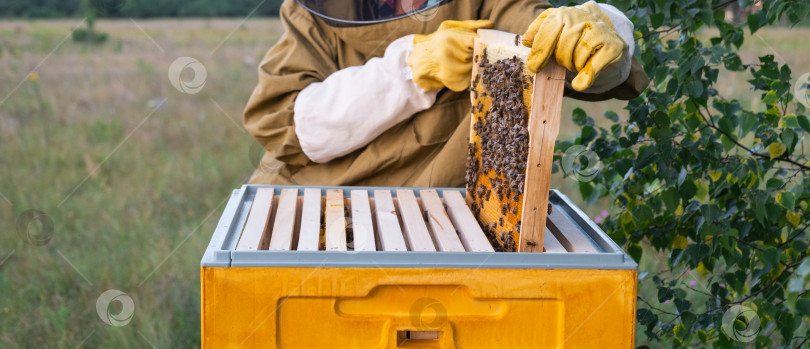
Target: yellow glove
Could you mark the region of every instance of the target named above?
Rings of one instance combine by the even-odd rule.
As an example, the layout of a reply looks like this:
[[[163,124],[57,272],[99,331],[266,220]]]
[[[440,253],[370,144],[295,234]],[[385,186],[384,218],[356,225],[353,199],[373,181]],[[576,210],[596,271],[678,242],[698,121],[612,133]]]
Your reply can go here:
[[[414,40],[414,49],[406,61],[411,68],[414,82],[422,88],[429,91],[446,87],[454,91],[463,91],[470,86],[472,64],[473,46],[474,39],[477,35],[476,30],[482,28],[490,28],[494,25],[489,20],[470,20],[466,21],[443,21],[437,31],[428,35],[415,35]]]
[[[545,66],[552,52],[560,65],[573,72],[579,72],[570,85],[579,92],[591,86],[604,67],[617,61],[621,58],[623,51],[627,45],[615,30],[611,21],[597,6],[594,2],[588,2],[578,8],[572,7],[563,7],[547,9],[531,23],[523,38],[523,44],[531,49],[527,61],[527,68],[532,71],[537,71]]]

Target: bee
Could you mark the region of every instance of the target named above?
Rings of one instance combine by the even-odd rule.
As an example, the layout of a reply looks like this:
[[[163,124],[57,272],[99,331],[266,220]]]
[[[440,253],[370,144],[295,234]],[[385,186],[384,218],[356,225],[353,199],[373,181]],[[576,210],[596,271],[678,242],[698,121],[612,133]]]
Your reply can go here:
[[[528,246],[532,246],[533,247],[538,245],[533,241],[531,241],[527,240],[526,243]]]
[[[518,46],[519,44],[519,42],[520,36],[516,34],[515,37],[515,46]]]
[[[547,214],[550,215],[552,214],[552,204],[549,203],[548,206]]]

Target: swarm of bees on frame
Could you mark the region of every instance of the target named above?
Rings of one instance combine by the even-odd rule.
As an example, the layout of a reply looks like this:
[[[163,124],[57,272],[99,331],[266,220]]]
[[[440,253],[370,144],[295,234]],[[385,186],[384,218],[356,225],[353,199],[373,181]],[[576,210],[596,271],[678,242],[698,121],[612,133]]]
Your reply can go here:
[[[532,86],[531,76],[524,73],[525,65],[522,60],[515,56],[491,62],[485,49],[482,55],[474,57],[479,72],[472,84],[473,106],[473,134],[480,138],[480,142],[470,141],[468,150],[466,178],[468,193],[472,198],[470,206],[475,216],[480,217],[485,205],[492,205],[497,202],[500,216],[496,221],[488,222],[479,220],[483,230],[496,249],[503,251],[515,251],[515,238],[519,234],[521,222],[511,223],[503,221],[510,214],[519,218],[518,214],[524,187],[529,146],[528,109],[524,99],[524,91]]]

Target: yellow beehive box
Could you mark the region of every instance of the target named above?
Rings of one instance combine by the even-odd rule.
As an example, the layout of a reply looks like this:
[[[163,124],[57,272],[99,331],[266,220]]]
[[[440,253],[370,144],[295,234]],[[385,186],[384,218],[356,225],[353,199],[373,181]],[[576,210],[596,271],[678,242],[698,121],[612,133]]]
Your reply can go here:
[[[637,265],[566,197],[555,190],[551,192],[552,213],[547,222],[545,253],[493,252],[480,244],[485,237],[465,221],[466,213],[456,205],[465,189],[357,188],[314,188],[248,185],[234,191],[201,262],[202,344],[204,348],[623,348],[634,347]],[[336,246],[330,237],[343,232],[345,247],[327,250]],[[329,212],[340,212],[343,222],[338,227]],[[418,241],[418,233],[427,231],[430,241]],[[454,231],[455,240],[441,234]],[[408,216],[418,206],[418,217]]]

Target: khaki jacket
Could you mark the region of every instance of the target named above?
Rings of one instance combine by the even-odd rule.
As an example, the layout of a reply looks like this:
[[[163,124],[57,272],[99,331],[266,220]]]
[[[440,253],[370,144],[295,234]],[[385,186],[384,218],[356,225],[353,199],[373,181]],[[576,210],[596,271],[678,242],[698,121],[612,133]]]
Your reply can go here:
[[[408,17],[384,23],[357,27],[331,27],[292,0],[285,0],[280,13],[285,32],[278,42],[266,54],[259,67],[259,81],[247,104],[244,114],[244,126],[267,151],[249,182],[259,184],[318,185],[449,187],[463,187],[470,125],[471,102],[469,92],[455,92],[445,89],[440,92],[434,105],[393,127],[365,146],[347,155],[323,164],[311,162],[301,149],[294,128],[293,109],[297,94],[311,83],[322,81],[331,74],[346,67],[362,65],[370,59],[382,56],[387,46],[396,39],[409,34],[428,34],[434,32],[443,20],[490,19],[497,30],[522,34],[533,19],[550,6],[547,2],[536,0],[454,0],[437,8],[431,20]],[[611,98],[630,99],[640,94],[650,82],[636,59],[627,82],[603,94],[589,95],[567,90],[566,94],[579,99],[600,100]]]

